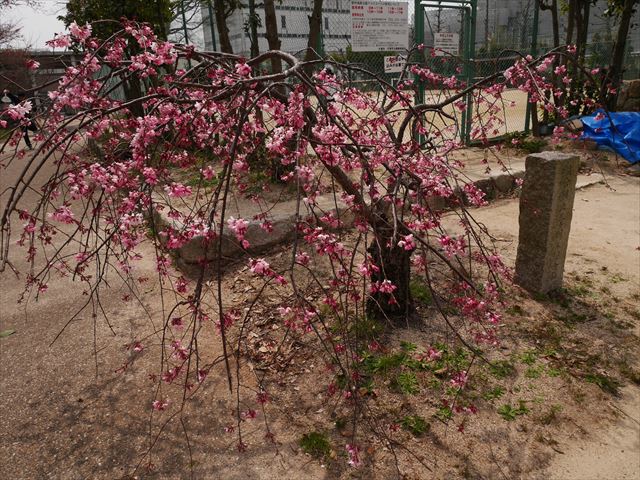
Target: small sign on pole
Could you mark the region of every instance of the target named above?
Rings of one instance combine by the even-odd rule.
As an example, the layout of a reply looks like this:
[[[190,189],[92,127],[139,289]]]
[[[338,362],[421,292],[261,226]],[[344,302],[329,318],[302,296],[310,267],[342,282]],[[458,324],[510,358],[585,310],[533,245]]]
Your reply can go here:
[[[401,55],[394,56],[384,56],[384,73],[401,73],[403,69],[406,62],[406,57]]]
[[[408,2],[364,0],[351,0],[351,17],[352,21],[351,38],[352,51],[356,52],[377,51],[400,51],[408,49],[409,37]]]
[[[435,55],[438,56],[452,55],[457,56],[459,55],[459,34],[455,33],[441,32],[436,32],[434,35],[434,43]]]

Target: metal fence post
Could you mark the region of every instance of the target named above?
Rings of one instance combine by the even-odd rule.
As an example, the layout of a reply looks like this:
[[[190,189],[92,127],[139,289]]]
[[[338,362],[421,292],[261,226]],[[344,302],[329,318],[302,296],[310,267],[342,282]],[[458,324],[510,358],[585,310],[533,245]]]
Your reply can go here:
[[[414,0],[414,29],[415,27],[414,36],[415,45],[424,45],[424,10],[420,0]],[[414,79],[416,90],[415,105],[423,104],[425,100],[425,87],[419,76],[415,74]],[[421,67],[424,62],[424,51],[418,51]],[[415,140],[421,144],[424,140],[424,135],[418,134]]]
[[[470,74],[469,57],[468,53],[469,49],[469,19],[470,15],[468,15],[466,7],[461,10],[462,19],[461,24],[462,46],[463,50],[462,55],[464,69],[463,73],[463,77],[468,86],[470,82]],[[460,137],[464,145],[468,143],[467,133],[469,113],[469,93],[466,96],[466,106],[461,115]]]
[[[414,35],[415,45],[424,44],[424,10],[420,0],[414,0],[415,30]],[[424,103],[425,93],[425,88],[418,75],[415,75],[415,81],[417,89],[416,94],[416,104],[420,104]],[[424,57],[424,52],[419,52],[421,63],[423,63]]]
[[[214,14],[212,5],[211,0],[209,0],[207,5],[208,7],[209,21],[211,32],[212,51],[216,51],[217,50],[216,41],[215,29],[214,20]]]
[[[538,32],[539,10],[540,9],[539,0],[535,0],[534,5],[534,13],[532,30],[531,47],[530,53],[533,57],[537,56],[537,42]],[[527,101],[525,117],[525,133],[529,134],[530,130],[531,117],[533,113],[530,100],[530,93],[527,96]]]
[[[325,54],[324,47],[324,27],[322,22],[322,18],[321,16],[320,23],[320,29],[318,39],[318,44],[316,47],[317,53],[319,57],[324,58]]]
[[[475,80],[475,42],[477,14],[477,0],[471,0],[470,4],[468,28],[466,33],[468,37],[466,57],[466,62],[468,66],[468,71],[467,82],[470,86]],[[469,144],[471,139],[471,135],[473,111],[473,94],[469,93],[467,97],[467,106],[466,111],[467,113],[464,144]]]

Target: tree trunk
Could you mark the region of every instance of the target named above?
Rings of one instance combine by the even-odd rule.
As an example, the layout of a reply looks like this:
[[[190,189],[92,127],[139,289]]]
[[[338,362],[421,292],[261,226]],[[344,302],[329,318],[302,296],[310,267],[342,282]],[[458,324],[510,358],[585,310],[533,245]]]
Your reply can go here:
[[[308,17],[309,23],[309,36],[307,52],[304,60],[309,61],[318,58],[318,47],[320,39],[322,24],[322,16],[323,0],[314,0],[312,15]],[[308,76],[312,74],[313,68],[309,66],[305,70]]]
[[[218,31],[218,36],[221,52],[226,53],[233,53],[233,49],[229,37],[229,30],[226,23],[225,6],[224,0],[214,0],[216,23],[216,27]]]
[[[560,46],[560,35],[558,13],[558,9],[557,0],[552,0],[551,6],[552,22],[553,36],[554,48]]]
[[[540,2],[540,10],[550,10],[552,18],[553,44],[553,48],[556,48],[560,46],[560,34],[558,14],[558,5],[557,0],[552,0],[549,5],[542,2]],[[553,66],[552,79],[552,83],[557,89],[558,83],[558,76],[555,72],[555,68],[560,64],[557,58],[555,58]],[[552,101],[557,105],[557,99],[554,95],[553,98],[548,90],[545,94],[547,101]],[[549,123],[549,114],[548,110],[544,109],[543,116],[543,122],[545,125]]]
[[[567,25],[566,44],[568,45],[572,44],[575,19],[575,15],[576,7],[577,0],[569,0],[568,7],[568,12],[567,16],[568,20]]]
[[[617,35],[612,54],[612,59],[607,76],[607,83],[617,91],[620,85],[622,78],[622,67],[627,40],[629,32],[633,8],[637,0],[625,0],[620,18],[620,23],[618,29]],[[608,94],[605,90],[604,94],[607,94],[607,106],[610,111],[615,111],[616,105],[617,94]],[[607,86],[602,87],[607,89]]]
[[[123,82],[122,85],[126,101],[130,101],[138,99],[143,96],[142,87],[140,83],[140,79],[136,77],[131,77],[131,78]],[[128,109],[134,117],[144,117],[144,111],[143,106],[141,102],[137,102],[129,106]]]
[[[577,10],[576,27],[576,50],[577,60],[579,65],[584,65],[586,51],[588,31],[590,12],[590,5],[588,1],[580,4]],[[574,80],[581,81],[583,76],[582,70],[576,65],[573,74]]]
[[[250,54],[253,59],[259,55],[259,44],[257,28],[258,22],[258,18],[256,17],[255,4],[255,0],[249,0],[248,7],[249,5],[249,23],[250,45]]]
[[[410,290],[411,258],[411,252],[397,245],[397,240],[392,243],[393,227],[383,226],[376,232],[377,238],[372,241],[368,249],[374,265],[379,266],[379,271],[372,274],[371,279],[372,283],[388,280],[397,288],[392,293],[374,292],[368,302],[368,314],[376,316],[394,319],[402,318],[407,319],[415,310]]]
[[[275,9],[274,0],[264,0],[265,20],[266,37],[268,44],[270,50],[280,50],[281,44],[278,33],[277,21]],[[278,73],[282,72],[282,62],[280,58],[271,58],[272,73]]]

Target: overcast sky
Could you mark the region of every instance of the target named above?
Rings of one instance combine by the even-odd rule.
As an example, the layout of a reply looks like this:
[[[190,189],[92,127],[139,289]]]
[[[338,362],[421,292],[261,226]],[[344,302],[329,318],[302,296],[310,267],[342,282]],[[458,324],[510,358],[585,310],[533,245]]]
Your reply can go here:
[[[23,6],[13,8],[5,12],[9,20],[17,22],[22,28],[22,39],[15,42],[14,46],[21,47],[26,47],[36,49],[43,49],[48,48],[45,44],[46,41],[52,39],[55,33],[59,33],[64,31],[64,25],[57,18],[57,16],[65,13],[65,0],[40,0],[40,6],[36,9]],[[409,1],[409,20],[413,13],[413,2]]]
[[[30,47],[36,49],[42,49],[47,48],[45,42],[53,37],[55,33],[64,32],[64,25],[56,17],[64,13],[64,3],[57,0],[41,0],[40,6],[36,9],[23,6],[16,7],[2,13],[3,17],[5,13],[9,20],[17,22],[22,29],[21,31],[23,38],[14,44],[15,46],[26,47]]]

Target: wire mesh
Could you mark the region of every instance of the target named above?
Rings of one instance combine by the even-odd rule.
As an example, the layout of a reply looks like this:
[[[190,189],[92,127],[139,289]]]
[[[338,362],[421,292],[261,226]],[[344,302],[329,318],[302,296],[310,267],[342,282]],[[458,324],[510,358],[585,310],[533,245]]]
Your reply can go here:
[[[411,58],[411,62],[419,62],[436,73],[448,76],[455,76],[464,81],[471,81],[505,70],[517,59],[516,50],[522,54],[543,53],[553,47],[549,11],[536,11],[536,0],[475,0],[477,15],[473,29],[465,20],[461,9],[426,8],[421,12],[414,12],[414,0],[384,0],[408,6],[409,20],[408,46],[412,45],[417,35],[415,15],[422,13],[424,17],[423,39],[428,53],[437,32],[454,32],[460,35],[460,58],[424,56]],[[324,0],[321,18],[320,43],[314,48],[317,55],[326,59],[362,68],[363,72],[345,71],[342,80],[352,86],[365,90],[372,90],[380,86],[363,71],[368,71],[394,85],[401,73],[385,73],[385,57],[405,54],[405,51],[354,51],[351,28],[351,0]],[[307,47],[314,0],[281,0],[274,2],[277,27],[282,50],[303,57]],[[507,89],[500,98],[477,103],[473,107],[472,121],[481,123],[488,104],[498,102],[503,110],[502,123],[491,128],[489,133],[494,137],[526,129],[527,95],[516,89]],[[246,1],[227,20],[234,52],[249,57],[252,41],[250,32],[251,21],[256,21],[258,51],[268,50],[263,2],[256,0],[253,20]],[[592,12],[585,58],[587,65],[594,68],[606,65],[611,57],[616,26],[615,21],[598,10]],[[640,78],[640,35],[629,39],[623,74],[625,79]],[[215,50],[219,45],[216,41],[217,34],[210,0],[202,3],[201,14],[206,49]],[[428,91],[425,99],[441,98],[443,92]],[[467,53],[463,47],[471,34],[473,47]],[[561,25],[561,39],[566,35],[565,26]],[[268,70],[270,65],[265,64],[263,69]]]

